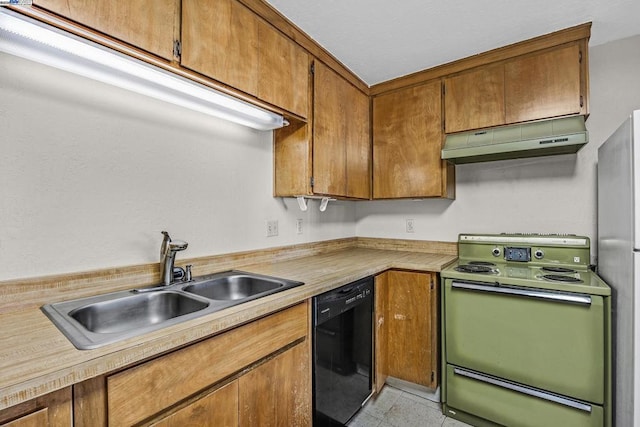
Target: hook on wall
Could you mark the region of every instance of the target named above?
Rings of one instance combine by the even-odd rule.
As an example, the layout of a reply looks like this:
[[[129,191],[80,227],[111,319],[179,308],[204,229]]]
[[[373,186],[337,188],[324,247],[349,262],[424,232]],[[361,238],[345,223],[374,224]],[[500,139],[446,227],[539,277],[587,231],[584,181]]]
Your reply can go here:
[[[322,212],[326,211],[327,206],[329,201],[334,201],[337,199],[328,197],[311,196],[295,196],[298,203],[300,210],[304,212],[308,210],[308,203],[307,199],[319,199],[320,203],[319,210]]]

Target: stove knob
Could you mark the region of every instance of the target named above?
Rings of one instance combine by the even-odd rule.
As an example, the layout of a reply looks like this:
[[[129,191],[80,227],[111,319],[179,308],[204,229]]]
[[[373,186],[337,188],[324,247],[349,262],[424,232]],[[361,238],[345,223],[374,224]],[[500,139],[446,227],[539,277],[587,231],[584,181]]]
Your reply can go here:
[[[542,250],[538,249],[534,252],[535,259],[542,259],[544,256],[544,252]]]
[[[494,247],[492,251],[493,256],[496,257],[500,256],[501,254],[501,249],[498,247]]]

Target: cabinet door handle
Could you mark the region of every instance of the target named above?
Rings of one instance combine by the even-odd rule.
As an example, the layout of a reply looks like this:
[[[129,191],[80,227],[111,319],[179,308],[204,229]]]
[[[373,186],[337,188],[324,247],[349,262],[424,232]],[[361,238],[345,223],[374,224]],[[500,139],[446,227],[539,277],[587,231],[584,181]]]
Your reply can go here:
[[[454,368],[454,374],[489,384],[516,392],[530,396],[546,400],[586,412],[591,413],[592,409],[591,405],[588,405],[581,402],[558,395],[542,391],[532,388],[501,380],[491,377],[479,374],[475,372],[459,368]]]
[[[452,288],[503,294],[549,300],[558,302],[591,305],[592,299],[590,295],[556,292],[500,286],[496,286],[484,284],[464,282],[453,281]]]

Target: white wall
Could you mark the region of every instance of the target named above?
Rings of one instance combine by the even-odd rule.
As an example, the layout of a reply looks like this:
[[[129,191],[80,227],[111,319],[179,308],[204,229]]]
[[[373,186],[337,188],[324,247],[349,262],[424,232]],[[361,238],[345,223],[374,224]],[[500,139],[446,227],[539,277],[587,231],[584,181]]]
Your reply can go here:
[[[590,142],[574,155],[491,162],[456,166],[457,181],[456,186],[457,196],[455,201],[437,200],[411,201],[375,201],[356,204],[357,225],[356,230],[358,236],[401,238],[456,241],[459,233],[533,232],[542,233],[571,233],[589,236],[592,240],[592,255],[596,253],[597,226],[596,207],[596,177],[597,149],[633,109],[640,109],[640,35],[630,38],[590,48],[590,116],[587,122]],[[414,219],[415,234],[405,233],[406,218]]]
[[[295,201],[272,198],[272,132],[258,132],[8,55],[0,54],[0,256],[0,280],[88,270],[158,261],[162,230],[168,230],[174,238],[189,241],[189,249],[179,257],[193,257],[351,236],[355,235],[355,210],[353,202],[333,202],[322,215],[315,200],[307,212],[301,213]],[[266,238],[265,222],[269,219],[279,219],[279,236]],[[295,234],[295,218],[304,219],[303,235]]]

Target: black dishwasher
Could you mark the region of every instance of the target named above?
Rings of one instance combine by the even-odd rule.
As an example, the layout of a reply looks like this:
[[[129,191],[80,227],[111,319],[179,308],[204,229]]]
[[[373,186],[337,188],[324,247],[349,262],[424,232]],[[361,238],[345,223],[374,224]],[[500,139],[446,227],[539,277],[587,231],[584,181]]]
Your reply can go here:
[[[357,412],[372,393],[372,338],[373,316],[373,278],[369,277],[314,297],[313,312],[314,327],[313,340],[314,351],[313,366],[313,395],[314,427],[327,426],[343,426]]]

